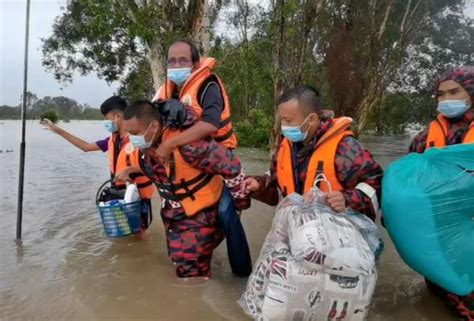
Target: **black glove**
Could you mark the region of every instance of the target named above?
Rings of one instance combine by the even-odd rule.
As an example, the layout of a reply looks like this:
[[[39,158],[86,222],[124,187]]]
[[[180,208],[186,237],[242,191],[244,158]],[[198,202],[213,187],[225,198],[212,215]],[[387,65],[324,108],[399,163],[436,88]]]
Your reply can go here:
[[[173,128],[175,129],[180,128],[185,124],[187,117],[187,110],[184,104],[180,101],[176,99],[170,99],[166,100],[158,100],[152,103],[159,111],[161,118],[161,122],[164,127]]]

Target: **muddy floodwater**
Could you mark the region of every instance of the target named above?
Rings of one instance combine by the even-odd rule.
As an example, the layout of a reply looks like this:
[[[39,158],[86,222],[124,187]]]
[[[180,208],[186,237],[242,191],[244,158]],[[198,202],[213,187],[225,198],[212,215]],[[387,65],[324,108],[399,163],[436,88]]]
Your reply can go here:
[[[15,243],[15,237],[20,121],[0,121],[0,321],[27,320],[88,320],[167,320],[174,321],[207,320],[248,320],[236,302],[245,288],[246,279],[232,277],[226,256],[225,241],[216,251],[213,260],[213,278],[205,283],[186,283],[177,279],[167,257],[163,226],[158,214],[158,200],[154,200],[155,216],[148,239],[140,241],[129,238],[116,240],[110,240],[104,237],[94,202],[96,190],[107,178],[108,162],[105,154],[98,152],[86,154],[75,148],[58,136],[46,131],[36,122],[28,121],[23,230],[23,243]],[[395,250],[385,231],[382,231],[386,245],[379,269],[379,277],[368,320],[373,321],[414,321],[433,320],[446,321],[455,319],[438,300],[426,291],[422,278],[404,264]],[[252,207],[242,215],[254,261],[258,255],[262,243],[271,224],[274,208],[254,201]],[[383,166],[404,154],[409,138],[404,136],[394,137],[363,137],[363,142]],[[60,125],[83,138],[92,141],[104,138],[107,134],[100,122],[73,122]],[[253,174],[262,173],[268,169],[267,154],[258,150],[241,149],[240,154],[247,173]]]

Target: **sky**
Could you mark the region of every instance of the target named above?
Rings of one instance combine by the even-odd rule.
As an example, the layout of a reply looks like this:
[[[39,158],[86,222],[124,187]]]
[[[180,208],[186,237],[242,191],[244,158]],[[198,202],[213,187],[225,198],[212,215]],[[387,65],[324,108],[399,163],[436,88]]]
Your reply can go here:
[[[49,36],[52,30],[51,26],[57,16],[61,14],[62,8],[66,5],[66,0],[31,0],[30,25],[29,61],[28,82],[28,90],[36,94],[40,97],[49,96],[67,96],[81,103],[86,103],[94,107],[98,107],[102,101],[113,94],[118,87],[118,83],[108,84],[94,75],[83,77],[77,74],[73,78],[73,83],[63,84],[56,81],[52,73],[46,72],[41,63],[41,39]],[[0,0],[0,105],[8,105],[15,106],[19,104],[22,91],[23,78],[24,41],[26,0]],[[468,0],[467,14],[474,18],[474,0]]]
[[[41,63],[41,39],[49,36],[52,31],[52,24],[57,16],[61,14],[61,7],[65,6],[67,0],[31,0],[30,21],[29,61],[28,68],[28,90],[36,94],[40,97],[49,96],[65,96],[74,99],[80,103],[86,103],[94,107],[98,107],[102,101],[112,95],[118,87],[118,83],[113,83],[109,86],[106,81],[99,79],[94,75],[83,77],[75,75],[72,83],[64,84],[56,82],[52,73],[46,72]],[[20,102],[23,86],[24,35],[25,29],[26,0],[0,0],[0,105],[17,106]]]

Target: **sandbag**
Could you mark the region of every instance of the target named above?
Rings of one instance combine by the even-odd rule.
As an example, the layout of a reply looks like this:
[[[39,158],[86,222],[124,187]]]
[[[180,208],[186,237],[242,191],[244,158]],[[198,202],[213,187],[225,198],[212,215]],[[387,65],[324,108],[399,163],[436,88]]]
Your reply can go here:
[[[387,168],[383,179],[382,208],[385,225],[399,253],[405,262],[416,271],[443,288],[458,295],[466,295],[474,290],[474,144],[448,146],[441,149],[431,148],[422,154],[410,154],[393,163]]]
[[[375,224],[366,217],[351,211],[341,214],[337,214],[324,204],[324,196],[318,189],[314,188],[304,196],[293,194],[285,198],[278,207],[270,231],[267,235],[260,254],[248,282],[247,287],[239,302],[246,313],[256,320],[274,321],[307,320],[365,320],[377,280],[376,257],[381,252],[383,245]]]

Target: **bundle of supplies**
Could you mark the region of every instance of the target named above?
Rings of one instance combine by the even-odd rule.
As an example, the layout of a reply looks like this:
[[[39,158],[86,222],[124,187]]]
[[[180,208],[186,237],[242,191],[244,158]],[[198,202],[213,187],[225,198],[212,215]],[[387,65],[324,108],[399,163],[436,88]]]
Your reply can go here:
[[[325,204],[325,196],[318,188],[313,188],[303,196],[296,194],[289,195],[278,206],[270,231],[267,236],[248,282],[247,287],[239,302],[244,311],[255,320],[275,321],[358,320],[365,320],[377,280],[376,259],[384,247],[376,226],[368,217],[349,210],[343,213],[336,213]]]

